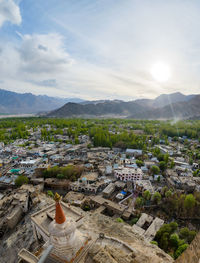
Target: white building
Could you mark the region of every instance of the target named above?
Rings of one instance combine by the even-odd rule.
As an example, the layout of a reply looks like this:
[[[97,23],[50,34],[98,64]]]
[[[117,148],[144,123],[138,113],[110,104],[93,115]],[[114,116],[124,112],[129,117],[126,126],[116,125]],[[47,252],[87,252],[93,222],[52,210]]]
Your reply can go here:
[[[141,169],[139,168],[132,168],[123,167],[116,169],[114,172],[115,177],[119,179],[119,180],[126,181],[132,181],[132,182],[137,180],[141,180],[143,176],[143,173]]]

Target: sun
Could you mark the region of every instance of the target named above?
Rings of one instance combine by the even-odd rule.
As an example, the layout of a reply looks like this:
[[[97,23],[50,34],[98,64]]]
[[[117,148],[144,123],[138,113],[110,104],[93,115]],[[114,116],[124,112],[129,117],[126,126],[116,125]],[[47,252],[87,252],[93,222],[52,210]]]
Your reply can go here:
[[[152,77],[157,81],[160,82],[165,82],[170,79],[171,74],[170,67],[166,64],[162,62],[158,62],[154,64],[153,64],[150,72],[151,72]]]

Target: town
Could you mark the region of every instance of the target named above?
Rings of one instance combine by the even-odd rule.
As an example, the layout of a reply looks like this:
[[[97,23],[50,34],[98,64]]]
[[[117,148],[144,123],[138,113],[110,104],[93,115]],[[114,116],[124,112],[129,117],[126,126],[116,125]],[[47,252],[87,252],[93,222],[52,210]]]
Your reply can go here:
[[[66,216],[71,213],[77,221],[83,214],[98,214],[113,220],[120,226],[125,225],[130,226],[132,231],[140,238],[154,247],[159,247],[168,254],[171,260],[162,262],[171,262],[178,260],[194,239],[198,237],[200,212],[200,121],[186,121],[173,124],[168,121],[150,121],[110,119],[59,119],[37,118],[0,119],[0,237],[3,241],[3,245],[0,249],[0,253],[5,259],[7,251],[12,247],[12,253],[8,256],[18,258],[19,262],[40,262],[34,261],[35,253],[39,258],[39,250],[42,246],[42,238],[45,234],[47,221],[54,218],[52,214],[52,206],[55,196],[60,195]],[[18,234],[18,243],[13,236],[16,230]],[[50,210],[45,210],[48,204]],[[19,238],[23,234],[23,241]],[[128,260],[122,262],[133,262]],[[38,239],[40,244],[38,249]]]

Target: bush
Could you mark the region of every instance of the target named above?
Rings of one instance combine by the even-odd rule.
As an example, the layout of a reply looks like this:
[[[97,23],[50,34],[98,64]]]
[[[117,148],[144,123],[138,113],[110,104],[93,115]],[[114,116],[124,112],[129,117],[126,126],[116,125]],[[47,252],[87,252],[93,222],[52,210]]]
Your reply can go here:
[[[65,167],[61,167],[55,166],[56,167],[49,168],[43,172],[43,177],[46,178],[57,178],[62,179],[64,178],[72,181],[76,181],[81,175],[83,171],[83,167],[82,166],[74,165],[69,165]]]
[[[186,226],[184,229],[183,227],[180,231],[180,235],[179,233],[180,238],[184,239],[186,242],[191,243],[194,238],[196,234],[196,231],[190,231]]]
[[[56,178],[57,177],[59,179],[64,179],[66,177],[62,174],[57,174]]]
[[[116,221],[120,223],[123,223],[125,221],[121,218],[116,218]]]
[[[18,188],[19,187],[24,184],[28,184],[29,180],[26,176],[21,175],[19,176],[15,179],[15,184]]]
[[[197,233],[195,232],[197,231],[190,231],[189,233],[188,240],[187,238],[188,243],[191,243],[195,237]]]
[[[173,233],[176,229],[177,231],[178,225],[176,222],[172,222],[169,224],[172,230]]]
[[[136,224],[139,219],[137,218],[133,218],[130,222],[131,226],[132,225]]]
[[[165,192],[165,197],[168,198],[172,196],[172,192],[173,191],[169,190]]]
[[[137,209],[138,208],[142,207],[144,203],[144,199],[141,197],[137,197],[135,201],[135,205]]]
[[[156,241],[151,241],[150,243],[158,246],[158,242]]]
[[[151,196],[151,195],[150,191],[147,190],[143,192],[143,196],[145,200],[150,200]]]
[[[159,192],[155,192],[153,196],[153,201],[158,204],[161,199],[161,196]]]
[[[84,205],[83,208],[84,211],[90,211],[91,209],[89,205]]]
[[[180,234],[179,235],[181,239],[183,239],[187,240],[187,239],[189,235],[189,229],[186,227],[182,228],[181,227]]]
[[[171,234],[169,239],[171,247],[175,248],[176,250],[179,245],[179,238],[177,234]]]
[[[52,198],[54,198],[54,195],[52,191],[50,190],[48,190],[47,193],[48,196]]]
[[[140,167],[144,165],[143,161],[140,160],[136,160],[136,163],[138,167]]]
[[[184,244],[180,246],[179,246],[175,252],[174,254],[174,258],[176,259],[187,249],[188,245],[189,244]]]

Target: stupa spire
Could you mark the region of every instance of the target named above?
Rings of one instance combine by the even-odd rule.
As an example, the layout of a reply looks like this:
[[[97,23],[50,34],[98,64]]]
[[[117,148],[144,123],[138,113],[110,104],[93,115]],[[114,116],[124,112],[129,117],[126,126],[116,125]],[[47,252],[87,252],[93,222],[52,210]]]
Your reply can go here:
[[[66,218],[64,212],[60,203],[61,199],[61,197],[57,192],[54,197],[54,199],[56,203],[56,207],[55,220],[57,224],[63,224],[66,220]]]

